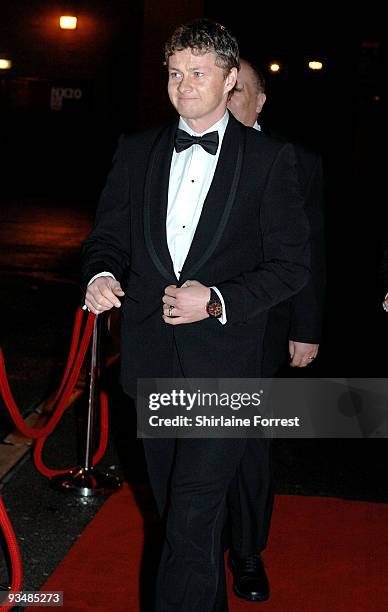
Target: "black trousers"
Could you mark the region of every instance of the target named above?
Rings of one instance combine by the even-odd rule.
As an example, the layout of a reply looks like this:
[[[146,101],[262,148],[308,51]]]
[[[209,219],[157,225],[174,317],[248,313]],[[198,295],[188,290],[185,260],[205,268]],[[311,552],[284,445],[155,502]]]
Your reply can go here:
[[[224,548],[231,547],[240,557],[246,557],[252,554],[261,552],[266,548],[270,527],[274,498],[274,491],[271,458],[271,439],[249,438],[247,443],[244,454],[228,490],[227,501],[228,512],[224,538]],[[273,322],[266,334],[266,348],[262,365],[262,377],[271,379],[278,373],[281,365],[287,358],[287,336],[283,334],[284,322],[273,318]],[[272,317],[278,316],[276,312]]]
[[[247,439],[198,439],[194,438],[168,439],[144,438],[143,442],[149,477],[160,515],[165,519],[165,537],[157,579],[155,601],[155,612],[228,612],[222,536],[226,518],[226,497],[228,489],[244,453]],[[173,376],[178,378],[185,377],[177,350],[174,351]]]
[[[228,490],[227,499],[227,515],[226,534],[224,540],[240,557],[246,557],[254,553],[258,553],[266,549],[271,519],[274,499],[271,460],[271,441],[267,439],[248,438],[246,442],[245,450]]]
[[[244,453],[247,439],[147,439],[143,440],[149,476],[160,514],[165,517],[165,539],[157,578],[155,612],[228,612],[223,554],[222,535],[225,519],[227,490]]]

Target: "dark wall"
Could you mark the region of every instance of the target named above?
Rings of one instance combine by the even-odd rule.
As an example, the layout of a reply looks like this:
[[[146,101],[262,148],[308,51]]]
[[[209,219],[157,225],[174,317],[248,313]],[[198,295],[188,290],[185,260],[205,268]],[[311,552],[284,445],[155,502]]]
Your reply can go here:
[[[1,177],[0,194],[49,196],[54,203],[64,196],[95,206],[119,133],[158,123],[169,115],[170,107],[165,90],[165,71],[162,65],[164,40],[177,25],[201,14],[224,22],[239,40],[242,55],[261,66],[266,75],[268,99],[263,116],[264,128],[315,146],[323,153],[326,187],[326,226],[328,273],[328,291],[326,326],[321,354],[326,361],[326,373],[344,375],[385,375],[385,360],[381,359],[382,331],[381,291],[377,279],[381,238],[387,231],[387,207],[383,180],[385,176],[383,137],[385,94],[382,83],[386,70],[386,54],[381,7],[373,0],[361,8],[341,13],[340,2],[306,8],[295,2],[289,7],[241,2],[231,8],[222,0],[171,0],[165,3],[154,0],[80,0],[76,2],[57,1],[3,0],[0,29],[0,54],[8,54],[15,64],[9,74],[0,74],[1,145],[0,150]],[[74,32],[60,32],[57,22],[61,12],[78,14],[80,27]],[[319,58],[325,63],[323,72],[313,74],[306,69],[306,60]],[[266,69],[271,60],[280,60],[284,69],[274,76]]]
[[[307,142],[327,153],[332,176],[355,164],[372,172],[378,165],[381,130],[373,129],[381,121],[383,103],[382,84],[384,57],[381,16],[371,3],[366,10],[341,15],[340,10],[327,4],[314,12],[295,5],[288,9],[262,5],[258,8],[247,2],[231,8],[219,0],[174,1],[80,0],[76,1],[44,0],[33,2],[4,0],[2,4],[2,19],[0,25],[0,53],[13,58],[13,68],[9,74],[0,73],[0,108],[2,119],[2,165],[9,189],[22,185],[12,177],[23,168],[23,186],[28,190],[50,189],[53,184],[60,183],[63,190],[88,189],[101,169],[106,167],[119,133],[161,122],[172,114],[165,90],[165,71],[163,67],[163,42],[176,25],[203,13],[224,22],[238,37],[242,54],[261,66],[266,75],[268,99],[263,116],[264,125],[268,128]],[[60,14],[74,12],[79,18],[77,31],[61,31],[57,25]],[[325,69],[319,74],[306,70],[306,60],[314,56],[324,60]],[[269,62],[276,59],[282,62],[284,70],[275,75],[266,70]],[[80,99],[69,98],[55,99],[55,92],[82,93]],[[335,157],[332,145],[334,136],[336,140]]]
[[[166,2],[160,2],[160,0],[144,0],[144,13],[145,35],[142,42],[142,53],[141,74],[138,99],[137,118],[137,128],[145,128],[155,125],[159,125],[175,115],[168,98],[166,89],[167,79],[167,73],[164,64],[164,46],[165,42],[177,26],[203,15],[203,0],[178,0]]]
[[[20,190],[27,194],[84,195],[94,198],[100,187],[118,135],[124,129],[130,130],[134,128],[138,86],[140,57],[140,44],[143,28],[143,6],[141,1],[115,0],[111,2],[96,0],[68,3],[52,1],[30,2],[26,0],[16,2],[2,2],[1,52],[12,58],[14,68],[7,74],[0,74],[1,110],[3,121],[1,133],[1,159],[4,172],[2,191],[14,192]],[[74,31],[61,31],[58,25],[59,15],[68,13],[78,15],[78,28]]]

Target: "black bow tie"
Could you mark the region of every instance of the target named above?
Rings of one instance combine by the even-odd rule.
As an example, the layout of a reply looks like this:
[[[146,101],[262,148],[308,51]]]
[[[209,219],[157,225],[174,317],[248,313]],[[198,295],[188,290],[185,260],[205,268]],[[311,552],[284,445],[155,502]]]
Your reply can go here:
[[[198,144],[203,147],[205,151],[213,155],[216,155],[219,143],[219,139],[218,132],[216,131],[204,134],[203,136],[197,136],[191,135],[184,130],[178,129],[175,138],[175,149],[178,153],[189,148],[194,144]]]

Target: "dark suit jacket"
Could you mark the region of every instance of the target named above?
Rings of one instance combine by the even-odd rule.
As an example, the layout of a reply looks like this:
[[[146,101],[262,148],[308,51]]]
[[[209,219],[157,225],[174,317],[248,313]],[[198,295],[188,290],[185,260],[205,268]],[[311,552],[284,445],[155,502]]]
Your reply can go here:
[[[84,243],[82,276],[84,289],[92,276],[101,271],[110,271],[122,282],[125,293],[122,316],[121,379],[125,391],[133,396],[137,377],[171,377],[174,343],[179,353],[184,373],[188,377],[255,377],[261,374],[263,342],[268,310],[301,290],[309,278],[308,224],[303,213],[293,145],[280,143],[243,126],[230,115],[213,181],[205,201],[199,223],[179,281],[175,277],[166,239],[166,220],[169,174],[177,122],[160,130],[154,130],[122,139],[98,207],[94,229]],[[162,295],[167,284],[181,284],[188,279],[195,279],[208,286],[217,285],[226,303],[227,325],[211,318],[192,324],[169,326],[162,319]]]
[[[273,308],[269,314],[265,338],[265,348],[263,370],[265,376],[273,376],[288,356],[288,340],[310,343],[319,343],[321,337],[326,277],[324,223],[323,188],[323,177],[321,156],[313,150],[307,148],[300,144],[294,144],[296,154],[299,179],[303,200],[303,205],[310,225],[311,253],[311,276],[308,282],[300,292]]]

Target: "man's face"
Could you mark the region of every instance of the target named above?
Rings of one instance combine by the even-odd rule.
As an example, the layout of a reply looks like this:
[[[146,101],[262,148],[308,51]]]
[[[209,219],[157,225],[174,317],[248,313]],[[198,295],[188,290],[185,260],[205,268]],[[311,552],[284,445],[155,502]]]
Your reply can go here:
[[[168,68],[169,77],[168,84],[168,93],[171,102],[181,116],[197,131],[203,131],[223,117],[226,108],[228,93],[234,86],[237,76],[237,69],[233,68],[225,79],[224,70],[215,64],[216,57],[215,53],[209,52],[202,55],[194,55],[190,49],[185,49],[176,53],[169,57]]]
[[[260,113],[265,102],[266,97],[264,93],[257,92],[257,86],[254,72],[250,66],[244,62],[241,62],[241,67],[237,79],[237,84],[232,96],[228,103],[228,108],[239,121],[245,125],[252,127],[255,123]]]

